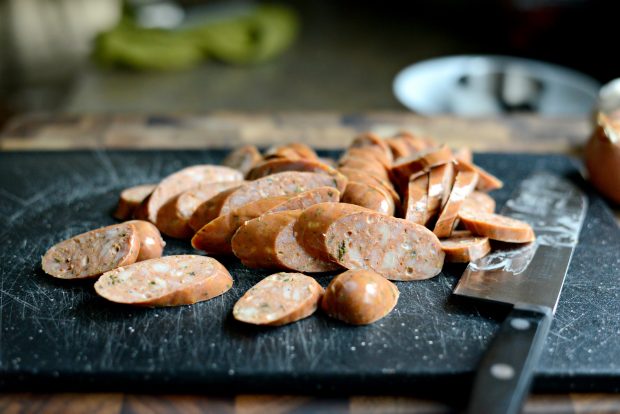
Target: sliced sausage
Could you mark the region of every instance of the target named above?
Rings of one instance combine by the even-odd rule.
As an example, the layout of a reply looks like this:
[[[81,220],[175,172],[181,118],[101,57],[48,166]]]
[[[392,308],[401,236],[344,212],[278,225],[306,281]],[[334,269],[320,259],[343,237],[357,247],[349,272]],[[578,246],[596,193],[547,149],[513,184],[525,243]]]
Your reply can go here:
[[[430,168],[452,162],[454,157],[449,147],[444,145],[437,148],[431,148],[415,153],[411,156],[397,161],[392,167],[392,174],[399,188],[405,188],[408,183],[410,177],[416,173],[427,170]]]
[[[390,160],[390,165],[393,161],[393,155],[391,150],[389,146],[386,141],[376,134],[370,132],[366,132],[355,137],[349,147],[350,148],[358,148],[373,147],[377,147],[381,149],[385,155],[386,159]]]
[[[312,172],[325,174],[334,178],[339,191],[344,191],[346,184],[346,179],[335,169],[317,160],[301,159],[297,160],[293,160],[281,158],[277,158],[264,161],[253,168],[248,174],[248,180],[255,180],[270,175],[287,171]]]
[[[392,162],[392,158],[390,154],[389,158],[384,151],[380,147],[374,146],[366,146],[368,147],[356,148],[349,148],[343,156],[341,157],[340,162],[345,163],[348,158],[354,157],[362,159],[366,159],[372,162],[378,162],[382,165],[387,169],[391,168]]]
[[[295,238],[294,231],[294,225],[302,210],[292,210],[265,214],[242,225],[235,234],[231,242],[233,252],[245,266],[252,268],[259,268],[289,270],[312,273],[317,272],[324,272],[338,269],[341,267],[334,263],[316,258],[308,253]]]
[[[476,260],[487,255],[491,250],[491,246],[488,238],[475,236],[468,231],[454,231],[450,238],[440,240],[442,248],[445,254],[446,262],[465,263]]]
[[[350,180],[348,181],[352,181],[378,186],[387,191],[393,199],[395,203],[400,203],[400,197],[394,188],[390,180],[386,178],[381,178],[371,173],[362,170],[344,167],[342,167],[338,170]]]
[[[487,237],[490,239],[504,242],[519,243],[527,243],[535,240],[535,235],[531,226],[526,222],[492,213],[473,212],[468,210],[462,210],[459,214],[459,218],[466,228],[475,235]]]
[[[402,131],[398,133],[392,138],[402,141],[409,149],[410,155],[414,153],[419,152],[431,147],[437,146],[437,144],[431,139],[412,134],[411,132],[406,131]]]
[[[377,177],[384,181],[390,181],[389,172],[385,167],[379,163],[374,161],[362,159],[357,157],[352,157],[347,158],[344,162],[339,163],[339,169],[355,169],[360,171]]]
[[[448,199],[444,206],[434,227],[433,232],[440,238],[445,238],[450,237],[457,221],[460,208],[466,198],[473,192],[478,180],[478,174],[475,172],[458,172],[453,186]]]
[[[132,224],[138,232],[140,247],[138,256],[136,260],[137,262],[151,259],[161,257],[163,253],[163,250],[166,244],[162,238],[160,232],[157,227],[148,221],[140,220],[133,220],[126,223]]]
[[[325,235],[325,245],[321,246],[328,254],[330,258],[344,267],[351,270],[360,269],[371,269],[390,280],[417,280],[430,278],[440,273],[443,265],[444,255],[437,237],[425,227],[405,220],[386,216],[378,213],[360,212],[342,217],[333,222],[328,228]]]
[[[347,179],[342,175],[335,177],[320,173],[288,171],[270,175],[250,182],[231,192],[214,198],[201,205],[190,220],[190,225],[193,229],[198,224],[198,228],[221,215],[227,214],[244,205],[261,198],[285,195],[294,195],[310,189],[327,186],[337,188],[345,187]]]
[[[258,325],[280,326],[300,320],[313,314],[316,310],[324,290],[313,278],[299,273],[276,273],[265,278],[250,289],[238,300],[233,309],[234,318],[242,322]]]
[[[330,187],[320,187],[305,191],[295,195],[290,196],[286,196],[286,200],[267,211],[267,213],[291,210],[303,210],[313,205],[326,202],[338,202],[340,199],[340,193],[336,188]]]
[[[355,182],[349,182],[347,185],[346,190],[342,197],[342,202],[358,205],[390,216],[394,215],[395,209],[395,204],[391,195],[380,187],[370,184]]]
[[[389,147],[393,155],[394,163],[401,159],[410,156],[412,152],[412,150],[408,144],[401,139],[397,137],[392,137],[385,140]]]
[[[405,198],[405,204],[403,208],[405,212],[405,220],[422,225],[423,225],[427,222],[428,206],[429,173],[425,173],[410,180]]]
[[[333,222],[342,217],[362,211],[372,211],[359,206],[346,203],[328,203],[317,204],[305,209],[295,224],[294,229],[297,239],[304,248],[312,255],[325,261],[331,260],[326,247],[326,233]]]
[[[388,315],[396,305],[399,297],[399,290],[394,284],[372,270],[349,270],[335,277],[328,286],[321,301],[321,309],[330,316],[350,324],[363,325],[372,323]]]
[[[479,177],[478,186],[477,184],[476,190],[484,192],[488,192],[494,190],[499,189],[503,187],[503,182],[499,179],[485,170],[478,166],[472,163],[468,162],[464,160],[458,160],[455,168],[459,171],[463,171],[474,172],[478,173]]]
[[[182,193],[197,186],[202,183],[215,182],[242,181],[244,176],[238,171],[229,167],[210,165],[198,165],[185,168],[163,179],[157,186],[146,202],[146,210],[148,220],[155,224],[157,223],[157,216],[160,208],[172,199]]]
[[[156,186],[155,184],[145,184],[128,188],[122,191],[120,195],[116,210],[113,214],[114,217],[120,220],[127,220],[132,218],[136,210],[152,192]]]
[[[181,239],[188,239],[195,233],[189,223],[192,216],[201,204],[222,192],[232,188],[236,188],[246,182],[243,181],[231,181],[227,182],[221,182],[205,183],[184,192],[173,198],[161,207],[158,212],[157,219],[157,227],[165,234],[169,236]]]
[[[429,174],[428,200],[427,207],[427,224],[439,214],[443,205],[446,203],[452,188],[454,177],[454,163],[448,163],[432,168]]]
[[[310,207],[303,212],[295,226],[298,240],[314,256],[333,261],[348,269],[371,269],[389,279],[396,280],[415,280],[433,277],[441,271],[444,256],[438,239],[432,232],[424,227],[408,221],[387,216],[365,209],[346,204],[323,203]]]
[[[279,206],[285,202],[290,196],[280,196],[261,199],[247,204],[226,215],[220,216],[206,224],[196,232],[191,242],[193,247],[211,254],[228,254],[232,253],[231,240],[235,233],[245,222],[258,217],[275,207]]]
[[[293,159],[305,159],[318,160],[318,156],[314,150],[307,145],[302,143],[294,142],[283,145],[270,148],[265,152],[265,158],[277,158],[279,157]]]
[[[123,267],[104,273],[95,284],[95,289],[98,294],[106,299],[117,303],[151,307],[187,305],[211,299],[224,293],[232,287],[233,283],[232,277],[223,265],[213,258],[194,255],[177,255],[164,257],[150,260]]]
[[[66,279],[77,279],[95,277],[110,270],[136,262],[140,251],[140,236],[137,229],[133,224],[128,222],[105,227],[80,234],[53,246],[46,252],[42,259],[42,267],[45,273],[57,278]]]
[[[195,231],[200,230],[203,226],[219,216],[223,205],[228,199],[231,194],[242,186],[237,186],[220,192],[206,201],[199,205],[190,218],[189,223],[190,228]]]
[[[466,198],[461,206],[461,210],[469,210],[475,212],[494,213],[496,205],[496,203],[494,199],[486,193],[477,191],[474,191]]]
[[[463,147],[454,152],[454,158],[458,161],[460,161],[471,164],[473,163],[473,155],[471,149],[470,149],[466,147]]]
[[[244,145],[230,152],[222,162],[222,165],[239,170],[244,176],[257,164],[262,161],[263,158],[256,146],[252,145]]]

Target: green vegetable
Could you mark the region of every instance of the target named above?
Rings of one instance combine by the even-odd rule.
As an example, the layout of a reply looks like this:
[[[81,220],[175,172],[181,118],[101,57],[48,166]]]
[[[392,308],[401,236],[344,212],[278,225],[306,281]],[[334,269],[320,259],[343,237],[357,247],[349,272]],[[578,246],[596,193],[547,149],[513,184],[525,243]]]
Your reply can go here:
[[[346,245],[344,240],[342,240],[339,245],[338,250],[338,260],[342,260],[344,256],[346,253]]]

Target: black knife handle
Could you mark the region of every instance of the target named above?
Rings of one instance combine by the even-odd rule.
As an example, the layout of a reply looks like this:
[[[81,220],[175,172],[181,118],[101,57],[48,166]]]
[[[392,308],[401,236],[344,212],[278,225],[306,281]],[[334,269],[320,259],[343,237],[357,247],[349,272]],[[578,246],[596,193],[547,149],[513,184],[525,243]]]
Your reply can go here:
[[[478,368],[467,412],[471,414],[510,414],[519,412],[528,393],[535,368],[542,352],[549,329],[552,316],[551,310],[547,308],[535,309],[520,309],[516,306],[504,321],[500,329],[483,358]]]

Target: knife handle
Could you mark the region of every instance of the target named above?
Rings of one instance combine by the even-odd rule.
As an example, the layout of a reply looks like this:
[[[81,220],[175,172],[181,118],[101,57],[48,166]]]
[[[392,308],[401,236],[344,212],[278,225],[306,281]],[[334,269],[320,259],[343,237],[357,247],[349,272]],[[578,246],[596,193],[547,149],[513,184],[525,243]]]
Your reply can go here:
[[[501,325],[500,329],[483,358],[478,368],[467,412],[471,414],[510,414],[519,412],[528,393],[535,368],[542,352],[549,329],[552,316],[550,308],[526,309],[515,307]]]

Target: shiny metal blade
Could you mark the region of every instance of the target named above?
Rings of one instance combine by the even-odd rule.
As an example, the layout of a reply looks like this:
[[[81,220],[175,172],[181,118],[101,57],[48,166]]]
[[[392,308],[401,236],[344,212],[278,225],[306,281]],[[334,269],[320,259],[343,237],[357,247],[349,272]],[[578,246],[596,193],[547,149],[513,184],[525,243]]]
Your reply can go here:
[[[469,264],[454,291],[454,294],[488,300],[530,306],[545,306],[555,312],[560,293],[585,216],[587,208],[587,198],[579,188],[566,179],[546,172],[540,172],[532,175],[523,181],[512,199],[507,202],[500,214],[526,221],[533,227],[537,237],[535,242],[515,247],[511,246],[497,250],[486,256]]]

